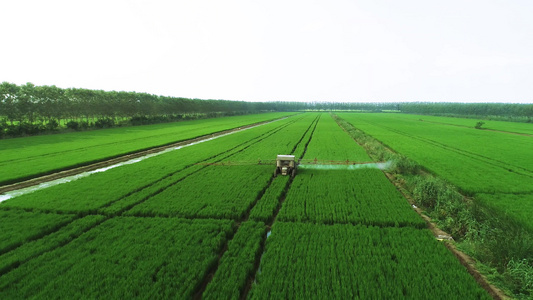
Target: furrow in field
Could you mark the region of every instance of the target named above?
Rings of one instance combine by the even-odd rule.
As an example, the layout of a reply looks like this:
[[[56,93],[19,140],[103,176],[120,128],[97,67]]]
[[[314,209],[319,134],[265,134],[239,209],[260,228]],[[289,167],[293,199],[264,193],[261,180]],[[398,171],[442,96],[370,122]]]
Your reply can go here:
[[[276,205],[272,207],[272,204],[269,211],[273,214],[265,218],[264,214],[258,213],[257,214],[256,218],[267,220],[267,224],[268,232],[264,232],[261,239],[253,261],[253,268],[251,268],[247,275],[246,285],[239,288],[240,294],[240,299],[246,299],[251,289],[259,270],[261,261],[265,250],[265,243],[270,234],[270,229],[276,220],[282,206],[285,201],[287,192],[290,190],[293,178],[287,178],[284,185],[281,193],[274,193],[274,197],[270,196],[269,202],[274,202]],[[322,114],[320,114],[313,122],[299,142],[300,145],[302,140],[305,136],[307,141],[303,145],[302,151],[299,153],[298,160],[302,159],[307,151],[307,148],[312,139]],[[236,295],[231,295],[232,298],[236,298]],[[296,151],[297,147],[292,150]],[[312,127],[311,131],[308,130]]]
[[[260,245],[264,243],[262,239],[260,243],[251,239],[249,235],[255,234],[257,238],[261,237],[265,231],[265,224],[262,222],[249,221],[251,213],[254,209],[259,201],[264,201],[263,198],[267,196],[273,189],[278,189],[278,185],[272,185],[275,179],[278,182],[285,179],[281,176],[276,177],[271,175],[270,180],[258,194],[256,198],[246,211],[239,221],[235,234],[226,243],[220,255],[216,265],[204,280],[204,282],[195,296],[195,300],[203,297],[215,299],[236,297],[236,291],[242,291],[246,283],[246,279],[253,271],[253,265],[257,256],[260,251]],[[295,142],[289,154],[293,154],[304,139],[313,125],[317,123],[319,116],[316,117],[306,129],[299,140]],[[243,266],[242,261],[237,268],[232,264],[241,259],[247,260],[247,264]],[[226,290],[228,285],[237,286],[237,289]],[[241,247],[242,244],[247,244],[247,247]],[[247,234],[248,230],[253,230]],[[237,236],[235,241],[232,239]],[[244,239],[249,242],[243,242]],[[249,229],[251,225],[253,229]],[[286,184],[286,189],[289,183]]]

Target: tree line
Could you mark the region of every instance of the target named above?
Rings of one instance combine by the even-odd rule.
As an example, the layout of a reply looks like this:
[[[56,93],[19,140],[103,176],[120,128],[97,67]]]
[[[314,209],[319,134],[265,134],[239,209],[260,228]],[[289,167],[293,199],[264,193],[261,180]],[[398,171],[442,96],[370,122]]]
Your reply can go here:
[[[524,118],[531,122],[533,115],[533,104],[501,104],[477,103],[473,104],[455,103],[364,103],[342,102],[255,102],[220,100],[207,100],[155,95],[146,93],[93,90],[80,88],[70,88],[64,89],[54,86],[36,86],[31,83],[20,85],[4,82],[0,86],[0,137],[31,135],[63,129],[80,130],[90,128],[100,128],[125,125],[137,125],[193,119],[246,114],[273,111],[321,111],[338,110],[374,112],[391,111],[419,114],[430,114],[476,116],[503,116]]]
[[[503,117],[503,119],[508,119],[518,121],[533,122],[533,104],[499,103],[439,103],[417,102],[411,103],[398,103],[399,111],[405,113],[420,114],[443,115],[473,117]]]

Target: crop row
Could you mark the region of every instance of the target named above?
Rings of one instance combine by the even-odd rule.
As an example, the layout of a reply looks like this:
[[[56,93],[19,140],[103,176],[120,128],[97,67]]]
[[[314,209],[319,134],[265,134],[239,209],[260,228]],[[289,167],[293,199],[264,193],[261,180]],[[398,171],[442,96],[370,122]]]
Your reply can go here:
[[[253,208],[250,213],[250,219],[265,222],[270,223],[275,213],[279,208],[280,204],[280,200],[284,195],[289,185],[290,176],[277,176],[272,182],[261,198],[256,204]]]
[[[126,215],[145,216],[174,216],[192,218],[198,217],[207,218],[241,219],[262,193],[272,176],[271,172],[272,166],[210,166],[202,171],[190,176],[134,207]]]
[[[425,223],[411,208],[405,199],[386,178],[381,171],[373,169],[361,169],[357,170],[300,170],[298,176],[294,179],[283,206],[278,216],[279,221],[289,221],[323,223],[327,224],[344,223],[363,224],[381,226],[413,226],[419,228],[426,227]]]
[[[215,263],[219,252],[227,239],[233,234],[233,222],[229,221],[146,218],[115,217],[92,229],[71,242],[65,245],[31,260],[8,273],[0,277],[0,289],[3,299],[36,298],[103,298],[114,299],[137,298],[191,298],[210,269]]]
[[[86,231],[103,221],[106,217],[99,215],[91,215],[77,219],[53,232],[41,232],[38,239],[28,240],[10,251],[0,255],[0,275],[6,273],[31,259],[39,256],[44,253],[65,245],[82,234]],[[37,214],[34,219],[20,219],[17,225],[23,220],[27,223],[37,227],[42,224],[39,224],[40,218]],[[12,228],[1,228],[9,233]]]
[[[258,275],[250,293],[250,299],[407,299],[490,299],[489,295],[480,287],[453,255],[427,231],[410,228],[385,228],[345,225],[325,225],[276,222],[272,228],[272,234],[267,240]]]
[[[280,194],[277,198],[286,197],[273,224],[271,235],[267,238],[264,252],[248,297],[252,299],[323,299],[327,298],[348,299],[398,299],[402,298],[421,299],[447,299],[451,296],[463,299],[489,299],[488,295],[475,281],[446,248],[438,243],[429,231],[425,230],[426,224],[412,209],[406,200],[388,180],[380,170],[364,168],[350,168],[340,165],[337,169],[327,165],[311,164],[300,168],[286,195]],[[363,149],[358,145],[330,119],[323,116],[318,123],[303,159],[325,161],[332,160],[371,161]]]
[[[269,113],[263,114],[221,118],[197,121],[109,129],[105,130],[69,133],[56,135],[40,136],[3,140],[0,152],[0,184],[11,182],[51,172],[133,152],[140,150],[193,138],[254,123],[270,120],[290,115],[286,113]]]
[[[261,253],[261,242],[266,230],[265,223],[249,221],[242,224],[233,238],[228,245],[228,249],[221,258],[220,264],[212,280],[208,285],[203,294],[203,299],[238,299],[245,289],[248,279],[254,275],[254,266]]]
[[[18,212],[21,207],[41,220],[42,211],[77,214],[64,216],[66,220],[52,219],[43,223],[57,224],[32,231],[29,224],[0,257],[0,293],[3,298],[207,298],[241,298],[246,295],[252,298],[438,298],[485,299],[487,295],[452,255],[424,229],[425,224],[380,170],[322,170],[318,168],[301,169],[293,180],[283,176],[273,177],[274,165],[255,164],[259,160],[264,162],[275,159],[277,154],[294,154],[299,157],[323,160],[343,160],[370,161],[365,152],[325,114],[304,114],[154,157],[138,163],[117,168],[82,179],[9,200],[0,204],[0,213]],[[267,238],[265,223],[273,223],[272,234]],[[231,161],[240,163],[220,165]]]
[[[309,144],[304,158],[307,160],[314,160],[315,158],[319,161],[343,161],[368,162],[372,161],[368,156],[364,149],[357,144],[347,134],[343,132],[332,118],[325,114],[320,120],[317,129],[314,134],[312,139]]]
[[[72,215],[46,214],[29,212],[17,210],[0,210],[0,254],[5,253],[15,248],[28,241],[39,238],[48,233],[52,232],[73,220],[74,216]]]
[[[290,125],[283,128],[274,134],[265,138],[259,143],[253,144],[244,151],[240,152],[228,159],[229,160],[252,162],[263,161],[272,162],[272,171],[274,170],[274,166],[273,162],[278,154],[292,154],[299,158],[303,152],[305,144],[310,138],[314,125],[319,119],[315,114],[306,114],[304,117]]]

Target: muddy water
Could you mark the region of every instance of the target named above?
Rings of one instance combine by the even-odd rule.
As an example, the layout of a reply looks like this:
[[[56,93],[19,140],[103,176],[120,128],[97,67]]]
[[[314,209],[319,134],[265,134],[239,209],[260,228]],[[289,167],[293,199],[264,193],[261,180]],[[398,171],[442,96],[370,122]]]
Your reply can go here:
[[[136,163],[144,160],[150,158],[173,151],[205,142],[209,141],[235,133],[257,127],[274,122],[274,121],[262,124],[237,130],[223,134],[193,142],[181,146],[168,148],[156,153],[152,153],[147,155],[119,163],[94,170],[46,182],[33,186],[0,194],[0,203],[13,198],[19,196],[57,185],[77,180],[81,178],[87,177],[93,174],[103,172],[122,166]]]

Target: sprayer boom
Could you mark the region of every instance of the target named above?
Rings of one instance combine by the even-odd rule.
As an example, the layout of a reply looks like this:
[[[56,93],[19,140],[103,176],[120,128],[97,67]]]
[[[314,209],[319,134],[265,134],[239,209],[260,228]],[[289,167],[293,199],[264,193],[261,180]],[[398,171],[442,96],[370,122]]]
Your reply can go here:
[[[343,161],[331,160],[319,160],[315,158],[314,160],[305,160],[303,159],[298,162],[299,165],[355,165],[366,164],[385,163],[383,162],[367,162],[353,161],[347,160]]]
[[[295,165],[294,168],[295,168],[299,165],[322,165],[326,166],[331,165],[354,165],[377,164],[384,164],[387,162],[365,162],[345,160],[318,160],[317,158],[313,159],[299,159],[297,162],[295,158],[287,160],[287,156],[288,157],[292,155],[279,155],[276,160],[262,160],[262,159],[246,161],[233,161],[209,162],[201,162],[196,165],[208,165],[231,166],[261,165],[273,165],[280,166],[282,161],[287,161],[288,165],[293,160]]]

